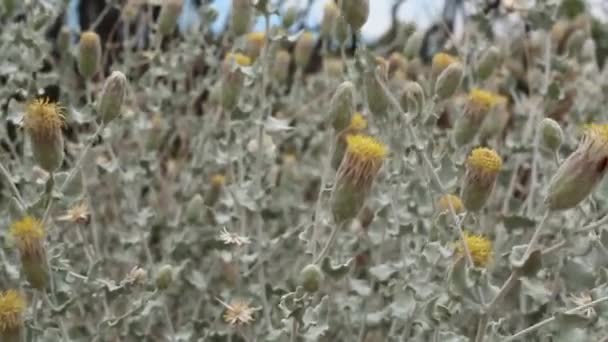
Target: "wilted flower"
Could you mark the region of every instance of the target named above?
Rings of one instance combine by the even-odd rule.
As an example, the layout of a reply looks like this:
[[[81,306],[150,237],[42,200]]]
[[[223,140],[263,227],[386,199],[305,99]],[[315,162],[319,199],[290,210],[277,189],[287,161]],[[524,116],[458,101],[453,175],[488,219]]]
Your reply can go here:
[[[226,309],[226,310],[223,316],[224,320],[229,324],[233,326],[248,324],[254,321],[253,313],[261,309],[251,307],[248,301],[240,299],[234,300],[229,305],[218,299],[218,300]]]
[[[250,244],[251,242],[250,238],[245,236],[242,236],[236,233],[232,233],[230,232],[224,227],[221,232],[219,236],[219,238],[224,244],[229,245],[235,245],[239,247],[243,245]]]
[[[496,181],[497,176],[502,167],[502,159],[494,150],[487,148],[475,148],[467,159],[462,195],[462,200],[465,208],[470,211],[478,211],[484,206],[492,192]]]
[[[22,219],[14,222],[10,228],[10,234],[15,241],[20,254],[21,262],[23,271],[32,287],[41,290],[45,288],[48,280],[48,274],[46,254],[44,243],[45,234],[42,222],[30,216],[27,216]]]
[[[23,317],[27,303],[21,293],[16,290],[8,290],[0,293],[0,339],[4,342],[20,342],[23,334]]]
[[[88,206],[84,201],[67,210],[65,214],[57,218],[57,220],[62,221],[66,221],[78,224],[85,225],[90,222],[91,214]]]
[[[64,124],[64,119],[63,110],[57,103],[51,102],[47,99],[35,99],[27,105],[24,117],[24,126],[31,140],[34,157],[39,166],[49,173],[53,172],[60,167],[63,161],[64,154],[63,149],[64,144],[61,129]]]
[[[492,241],[485,237],[481,235],[477,235],[466,232],[465,235],[465,242],[470,253],[474,264],[477,267],[485,267],[491,260],[493,253]],[[465,252],[463,248],[462,243],[458,243],[456,249],[457,253],[463,257]]]

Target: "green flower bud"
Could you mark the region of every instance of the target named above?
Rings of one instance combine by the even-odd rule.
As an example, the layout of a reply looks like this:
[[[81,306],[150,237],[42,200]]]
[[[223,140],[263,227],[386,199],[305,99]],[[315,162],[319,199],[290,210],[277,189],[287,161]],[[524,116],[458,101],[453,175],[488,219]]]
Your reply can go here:
[[[272,73],[276,80],[280,82],[284,82],[288,79],[289,75],[289,69],[291,62],[291,56],[287,50],[279,50],[276,54],[272,68]]]
[[[348,24],[343,16],[338,16],[335,23],[334,32],[335,38],[340,45],[344,45],[347,41],[350,35],[350,28]]]
[[[107,124],[120,115],[125,100],[127,88],[127,80],[124,74],[119,71],[114,71],[108,78],[105,83],[102,91],[98,110],[103,122]]]
[[[541,146],[553,152],[558,150],[561,145],[563,141],[563,132],[559,124],[555,120],[548,118],[544,118],[541,122],[540,128],[541,138]]]
[[[240,36],[245,34],[249,31],[253,18],[253,8],[250,4],[250,0],[232,0],[231,23],[230,27],[232,32],[234,36]]]
[[[161,290],[165,290],[172,284],[173,280],[173,269],[171,265],[164,265],[159,269],[155,279],[155,282],[157,289]]]
[[[87,31],[81,34],[79,46],[79,53],[78,64],[80,73],[83,77],[88,79],[92,78],[99,69],[101,65],[102,49],[101,42],[98,34],[92,31]]]
[[[493,46],[485,51],[480,58],[477,65],[477,76],[480,80],[484,80],[488,78],[494,71],[499,65],[501,61],[500,51],[497,47]]]
[[[369,14],[369,0],[342,0],[341,4],[342,4],[341,8],[345,19],[354,31],[359,31],[367,21]]]
[[[324,7],[323,15],[321,23],[321,36],[326,38],[330,37],[336,25],[337,19],[340,15],[340,11],[339,9],[333,0],[327,0]]]
[[[182,10],[182,0],[165,0],[159,15],[157,25],[158,23],[157,29],[158,33],[162,36],[167,36],[173,33],[177,24],[178,19],[180,14]]]
[[[284,28],[288,28],[292,26],[294,24],[298,14],[298,11],[296,7],[292,6],[290,6],[286,11],[284,15],[283,16],[283,21],[282,23]]]
[[[309,264],[302,269],[300,273],[300,277],[299,282],[302,287],[308,292],[313,293],[319,290],[320,287],[324,280],[324,275],[320,267],[314,264]]]
[[[364,82],[366,90],[366,95],[369,108],[372,113],[378,116],[386,116],[389,105],[388,99],[378,79],[379,78],[386,82],[387,72],[387,67],[386,62],[382,59],[377,59],[378,65],[374,70],[366,72],[364,76]]]
[[[401,101],[401,105],[404,111],[417,114],[421,113],[424,107],[425,103],[425,99],[424,90],[418,82],[410,81],[406,81],[403,86],[402,90]]]
[[[296,64],[299,68],[304,69],[309,63],[312,56],[313,50],[316,42],[314,36],[311,32],[305,32],[300,35],[297,41],[294,50],[294,59]]]
[[[405,45],[404,51],[404,55],[408,58],[416,58],[419,54],[422,47],[423,40],[424,36],[424,32],[417,31],[409,36]]]
[[[354,104],[355,89],[353,83],[346,81],[338,86],[330,102],[329,115],[332,121],[332,125],[336,132],[340,132],[349,126],[351,116],[355,109]]]
[[[584,44],[586,39],[586,35],[583,30],[579,29],[570,34],[567,40],[566,44],[566,48],[569,56],[578,56],[582,50]]]
[[[462,81],[463,76],[464,72],[462,65],[459,63],[453,63],[446,68],[439,76],[435,85],[435,94],[439,100],[447,99],[453,95],[459,87]]]
[[[59,52],[63,55],[65,55],[70,52],[71,38],[71,32],[68,26],[62,26],[58,34],[57,39],[57,48]]]
[[[199,194],[197,194],[191,198],[186,207],[186,218],[192,222],[198,222],[202,216],[201,214],[205,211],[205,205],[203,197]]]

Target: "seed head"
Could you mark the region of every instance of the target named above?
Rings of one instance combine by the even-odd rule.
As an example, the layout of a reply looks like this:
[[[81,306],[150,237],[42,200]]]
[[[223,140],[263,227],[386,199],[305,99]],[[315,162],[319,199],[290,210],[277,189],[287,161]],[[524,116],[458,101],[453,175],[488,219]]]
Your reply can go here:
[[[254,321],[253,314],[260,309],[256,308],[252,308],[247,301],[240,299],[236,299],[229,304],[219,301],[226,309],[226,310],[223,316],[224,320],[229,324],[233,326],[245,325],[250,323]]]
[[[16,290],[8,290],[0,293],[0,337],[13,335],[21,329],[23,322],[23,316],[26,306],[25,298]]]
[[[465,242],[472,256],[473,262],[476,267],[484,267],[488,264],[492,257],[493,252],[492,248],[492,241],[485,237],[481,235],[477,235],[466,232],[465,235]],[[459,255],[464,256],[464,252],[462,244],[458,243],[456,250]]]

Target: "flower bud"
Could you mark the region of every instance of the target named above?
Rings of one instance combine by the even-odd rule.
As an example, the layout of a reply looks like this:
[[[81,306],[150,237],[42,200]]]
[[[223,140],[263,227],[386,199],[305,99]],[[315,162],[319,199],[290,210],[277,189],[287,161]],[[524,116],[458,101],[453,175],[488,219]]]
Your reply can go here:
[[[245,50],[247,56],[251,58],[252,61],[257,59],[259,57],[265,43],[265,33],[261,32],[253,32],[246,35],[246,46]]]
[[[462,81],[464,71],[462,65],[459,63],[455,63],[448,66],[439,76],[435,85],[435,94],[439,100],[447,99],[453,95],[459,87]]]
[[[222,174],[218,173],[213,175],[210,179],[210,188],[206,196],[205,201],[205,206],[211,207],[215,205],[220,198],[221,192],[224,187],[226,181],[226,177]]]
[[[167,36],[173,33],[177,24],[178,19],[180,14],[182,10],[182,0],[165,0],[160,12],[157,23],[157,29],[158,33],[162,36]]]
[[[313,293],[318,291],[324,279],[324,275],[320,267],[314,264],[309,264],[302,269],[300,273],[299,282],[302,287],[308,292]]]
[[[425,101],[424,90],[418,82],[410,81],[406,81],[403,86],[402,90],[401,99],[401,105],[404,111],[411,113],[421,113],[425,105]]]
[[[62,133],[61,129],[64,123],[64,118],[62,108],[57,104],[45,100],[38,99],[28,103],[24,117],[24,126],[30,138],[34,158],[39,166],[48,172],[51,173],[58,169],[63,162],[64,154],[63,149],[64,145]]]
[[[332,125],[336,132],[340,132],[348,126],[351,116],[354,111],[354,103],[355,91],[354,86],[350,81],[346,81],[338,86],[330,102],[329,115],[332,121]]]
[[[57,49],[61,55],[65,55],[70,52],[71,40],[71,32],[69,27],[67,26],[62,26],[57,36],[56,45],[57,43]]]
[[[608,164],[608,124],[592,124],[587,127],[583,137],[577,148],[560,166],[551,180],[548,187],[545,203],[550,210],[564,210],[572,208],[576,206],[586,198],[597,186],[603,178],[606,172]]]
[[[294,57],[296,65],[300,68],[303,69],[308,65],[312,56],[313,50],[316,42],[314,36],[311,32],[305,32],[301,34],[296,43],[294,51]]]
[[[101,42],[98,34],[92,31],[87,31],[82,33],[80,37],[78,65],[80,73],[84,78],[89,79],[94,76],[99,69],[101,64],[102,50]]]
[[[286,50],[279,50],[276,54],[272,68],[272,72],[276,80],[280,82],[284,82],[288,79],[289,75],[289,70],[291,62],[291,57],[290,53]]]
[[[559,124],[555,120],[548,118],[544,118],[541,122],[540,130],[541,136],[541,142],[542,146],[550,151],[557,151],[561,145],[563,141],[563,132]]]
[[[341,47],[342,46],[346,43],[350,35],[350,28],[346,20],[343,16],[338,16],[336,19],[334,30],[334,37]]]
[[[359,31],[367,21],[369,14],[369,0],[342,0],[341,5],[341,9],[344,16],[348,24],[352,27],[353,31]]]
[[[204,212],[205,206],[203,197],[199,194],[197,194],[191,198],[186,207],[186,218],[192,222],[198,222],[201,217],[201,214]]]
[[[356,217],[363,206],[366,198],[371,188],[374,179],[380,170],[382,164],[388,153],[387,147],[373,138],[365,135],[348,135],[346,138],[347,145],[345,154],[337,174],[336,185],[333,193],[331,202],[334,219],[337,224],[343,223]]]
[[[493,107],[486,116],[480,129],[479,135],[481,141],[486,141],[502,134],[508,123],[510,117],[510,113],[507,108],[507,98],[496,94]]]
[[[105,83],[102,91],[98,110],[104,124],[107,124],[113,120],[121,114],[121,110],[125,100],[127,88],[127,80],[124,74],[119,71],[114,71],[108,78]]]
[[[282,24],[284,28],[288,28],[292,26],[295,22],[297,18],[298,13],[298,9],[294,6],[290,6],[286,11],[284,15],[283,16],[283,20]]]
[[[581,30],[577,30],[572,33],[568,37],[566,45],[566,49],[570,57],[571,56],[578,56],[582,50],[584,44],[586,39],[586,34]]]
[[[254,13],[253,12],[253,8],[250,4],[250,0],[232,0],[231,21],[231,30],[234,36],[240,36],[245,34],[248,32],[252,22]]]
[[[407,60],[401,53],[394,52],[389,56],[388,63],[388,75],[390,79],[394,79],[405,80],[407,77]]]
[[[48,283],[49,274],[46,253],[44,246],[45,233],[42,222],[30,216],[27,216],[22,219],[13,223],[10,228],[10,234],[15,241],[20,255],[22,270],[26,278],[32,287],[38,290],[43,291]]]
[[[497,177],[502,167],[502,159],[494,150],[487,148],[475,148],[466,160],[466,170],[462,192],[462,200],[465,208],[469,211],[476,212],[483,208],[491,194],[494,188]]]
[[[323,15],[321,23],[321,36],[325,38],[329,38],[334,30],[338,16],[340,15],[340,11],[336,4],[333,0],[327,0],[324,7]]]
[[[240,68],[241,67],[251,66],[251,59],[244,55],[237,53],[235,54],[228,54],[225,59],[222,66],[222,72],[223,76],[222,81],[222,105],[226,110],[231,111],[238,105],[238,102],[244,81],[244,75]]]
[[[388,66],[385,60],[379,57],[376,61],[378,65],[372,70],[365,72],[364,79],[366,90],[366,95],[369,108],[374,115],[381,116],[386,116],[389,106],[389,102],[381,84],[378,78],[379,78],[386,83]]]
[[[159,269],[155,279],[156,288],[160,290],[165,290],[172,284],[173,280],[173,269],[171,265],[164,265]]]
[[[431,69],[432,77],[435,78],[444,72],[447,68],[453,64],[458,64],[458,59],[450,54],[444,53],[438,53],[433,56]]]
[[[20,342],[25,340],[24,317],[26,306],[26,302],[24,297],[18,290],[9,290],[0,293],[0,341],[7,342]]]
[[[482,81],[488,78],[499,65],[501,60],[500,52],[498,48],[494,46],[492,46],[485,51],[480,58],[477,65],[477,77]]]
[[[407,41],[405,45],[404,52],[405,57],[412,59],[418,57],[421,49],[424,37],[424,32],[420,31],[416,31],[408,37]]]

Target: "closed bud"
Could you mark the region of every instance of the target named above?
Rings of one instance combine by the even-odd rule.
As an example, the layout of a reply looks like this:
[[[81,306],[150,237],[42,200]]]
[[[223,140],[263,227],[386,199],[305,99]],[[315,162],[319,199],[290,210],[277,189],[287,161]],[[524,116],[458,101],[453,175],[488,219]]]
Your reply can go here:
[[[592,124],[587,127],[583,137],[577,148],[560,166],[551,180],[548,187],[545,203],[549,210],[565,210],[575,207],[591,194],[603,178],[606,173],[608,162],[608,124]]]
[[[439,100],[447,99],[453,95],[460,86],[463,77],[464,71],[462,65],[459,63],[454,63],[447,67],[439,76],[435,85],[435,94]]]
[[[336,40],[341,46],[345,44],[346,44],[347,41],[350,35],[350,28],[346,20],[343,16],[339,16],[336,19],[334,30],[334,35]]]
[[[240,36],[245,34],[248,32],[252,22],[254,13],[253,12],[253,8],[250,4],[250,0],[232,0],[231,20],[230,25],[231,30],[234,36]]]
[[[328,57],[324,59],[324,67],[325,71],[331,79],[332,78],[336,79],[340,79],[342,78],[344,74],[343,70],[344,66],[342,61],[341,58],[336,58]]]
[[[348,127],[351,116],[354,111],[354,103],[355,91],[354,86],[350,81],[346,81],[338,86],[330,102],[329,115],[332,121],[332,125],[336,132],[340,132]]]
[[[441,52],[436,54],[433,56],[431,69],[432,77],[435,78],[442,74],[449,66],[460,63],[456,57],[446,53]]]
[[[165,0],[160,12],[158,19],[157,26],[158,33],[163,36],[167,36],[173,33],[177,24],[177,22],[183,6],[182,0]]]
[[[553,152],[558,150],[561,145],[563,141],[563,132],[559,124],[555,120],[548,118],[544,118],[541,122],[540,128],[541,140],[542,147],[543,147]]]
[[[386,83],[388,66],[386,61],[381,58],[376,59],[377,65],[374,69],[366,72],[364,78],[367,100],[370,111],[377,116],[386,116],[389,105],[389,102],[387,97],[380,82],[380,80]]]
[[[340,10],[339,9],[333,0],[327,0],[324,7],[323,15],[321,23],[321,36],[328,39],[331,35],[335,27],[337,19],[340,14]]]
[[[64,124],[64,117],[62,108],[56,103],[50,102],[47,100],[35,99],[27,105],[24,117],[24,126],[30,139],[34,158],[40,167],[50,173],[56,171],[63,164],[64,154],[63,149],[64,145],[61,127],[62,128]]]
[[[289,70],[291,62],[291,57],[290,53],[286,50],[279,50],[276,54],[272,68],[272,72],[275,79],[280,82],[284,82],[288,79],[289,75]]]
[[[342,5],[341,9],[344,17],[349,25],[351,26],[354,31],[359,31],[367,21],[369,14],[369,0],[342,0]]]
[[[466,164],[466,170],[462,192],[462,201],[464,206],[468,211],[475,212],[481,210],[489,198],[494,188],[498,174],[502,167],[502,159],[494,150],[487,148],[476,148],[471,153],[467,159]]]
[[[406,81],[403,86],[402,90],[401,101],[401,106],[406,112],[419,114],[423,110],[425,103],[425,98],[424,91],[422,87],[418,82],[410,81]]]
[[[57,48],[58,50],[61,55],[65,55],[70,52],[71,40],[71,32],[69,27],[67,26],[62,26],[57,36]]]
[[[299,276],[299,284],[308,292],[313,293],[318,291],[324,279],[324,275],[320,267],[314,264],[309,264],[302,269]]]
[[[78,66],[81,75],[85,78],[89,79],[94,76],[99,69],[101,64],[102,48],[100,38],[98,34],[92,31],[86,31],[81,34],[79,46]]]
[[[501,135],[506,127],[510,118],[510,113],[507,107],[507,98],[499,95],[497,95],[495,102],[494,109],[490,110],[485,119],[483,119],[483,123],[481,126],[479,134],[481,141],[486,141],[493,138]]]
[[[297,8],[293,6],[290,6],[286,11],[284,15],[283,16],[283,21],[282,23],[284,28],[288,28],[292,26],[295,22],[297,18],[298,12]]]
[[[586,39],[586,35],[583,31],[579,29],[570,34],[567,40],[566,47],[569,56],[578,56],[582,50],[584,44]]]
[[[404,52],[405,57],[412,59],[418,57],[421,49],[424,38],[424,32],[420,31],[416,31],[408,37],[407,41],[405,45]]]
[[[124,74],[119,71],[114,71],[107,79],[104,85],[101,95],[98,109],[102,119],[103,123],[107,124],[113,120],[121,114],[122,107],[125,101],[127,89],[127,80]]]
[[[160,290],[166,290],[172,284],[173,280],[173,267],[170,265],[164,265],[159,269],[155,279],[156,288]]]
[[[407,78],[407,70],[408,64],[406,58],[402,54],[394,52],[389,56],[388,63],[388,74],[389,78],[394,79],[403,80]]]
[[[500,51],[497,47],[493,46],[485,51],[480,58],[477,65],[477,76],[480,80],[484,80],[488,78],[500,64],[501,60]]]
[[[296,43],[294,51],[294,59],[296,64],[299,68],[303,69],[309,64],[313,51],[316,42],[313,33],[309,32],[305,32],[301,34]]]
[[[186,215],[187,219],[193,222],[198,222],[202,216],[201,214],[205,211],[205,205],[203,197],[199,194],[197,194],[191,198],[186,207]]]

